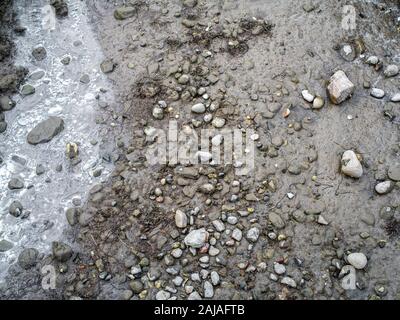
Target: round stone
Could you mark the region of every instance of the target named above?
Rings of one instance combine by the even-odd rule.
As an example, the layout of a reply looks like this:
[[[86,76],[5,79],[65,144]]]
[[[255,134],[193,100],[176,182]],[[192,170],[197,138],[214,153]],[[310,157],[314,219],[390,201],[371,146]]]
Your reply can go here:
[[[357,269],[363,269],[367,264],[367,257],[362,253],[352,253],[347,256],[347,260],[351,265]]]

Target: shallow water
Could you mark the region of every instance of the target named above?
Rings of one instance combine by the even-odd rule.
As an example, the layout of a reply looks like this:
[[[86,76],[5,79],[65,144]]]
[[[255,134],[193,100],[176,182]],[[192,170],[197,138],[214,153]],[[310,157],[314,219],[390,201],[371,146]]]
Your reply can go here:
[[[63,232],[67,226],[64,210],[71,206],[74,198],[79,199],[83,203],[91,186],[106,178],[113,166],[103,161],[101,155],[100,144],[93,145],[91,140],[100,140],[100,125],[96,124],[96,118],[102,114],[96,96],[102,88],[110,87],[107,78],[100,70],[100,63],[105,59],[87,18],[87,9],[84,2],[77,0],[69,0],[69,16],[64,19],[55,19],[49,12],[48,1],[33,1],[15,0],[14,5],[22,25],[28,27],[25,36],[16,38],[17,53],[16,64],[27,67],[31,74],[41,70],[45,72],[44,78],[35,80],[28,76],[26,83],[33,85],[36,90],[36,94],[24,97],[18,94],[12,98],[18,103],[13,110],[6,113],[8,128],[6,133],[0,135],[0,152],[4,160],[0,168],[0,239],[5,239],[15,244],[12,249],[4,253],[0,253],[0,278],[3,278],[9,265],[14,262],[23,248],[33,247],[42,252],[48,252],[52,241],[65,239]],[[64,130],[50,142],[34,146],[27,144],[26,137],[30,130],[41,121],[55,115],[64,119]],[[83,161],[74,166],[65,154],[67,142],[73,142],[79,144],[79,158]],[[22,204],[25,212],[30,212],[29,217],[24,219],[11,216],[8,212],[9,205],[15,200],[19,200]],[[31,50],[39,45],[45,46],[47,53],[47,58],[39,62],[32,57]],[[23,190],[9,190],[7,184],[11,177],[20,177],[26,185]],[[109,91],[100,95],[100,100],[113,101],[113,93]],[[37,177],[35,169],[38,164],[45,165],[46,173]],[[88,74],[91,82],[87,84],[80,83],[81,74]],[[71,56],[71,63],[66,66],[59,61],[66,55]],[[92,175],[92,171],[103,167],[102,175],[96,179]],[[63,168],[61,172],[54,170],[60,163]],[[17,162],[13,160],[14,155],[24,160]]]

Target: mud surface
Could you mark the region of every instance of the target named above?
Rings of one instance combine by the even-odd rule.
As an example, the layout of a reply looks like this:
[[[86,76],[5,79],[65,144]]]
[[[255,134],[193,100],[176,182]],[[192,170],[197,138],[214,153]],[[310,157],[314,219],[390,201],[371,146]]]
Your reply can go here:
[[[399,130],[400,117],[399,102],[390,101],[400,90],[399,75],[385,77],[387,66],[400,64],[399,6],[396,2],[384,1],[247,1],[119,1],[115,2],[87,0],[88,16],[107,59],[114,65],[107,77],[112,81],[116,102],[105,121],[114,145],[115,169],[109,179],[91,189],[88,202],[74,213],[75,254],[65,262],[54,252],[32,269],[38,286],[40,266],[50,263],[57,271],[57,290],[38,293],[68,299],[398,299],[400,294],[399,227],[400,223],[399,168],[400,157]],[[184,175],[179,164],[150,164],[145,154],[156,144],[148,134],[154,128],[169,129],[170,120],[176,120],[179,128],[191,136],[202,129],[216,127],[215,119],[224,119],[224,128],[256,131],[255,168],[248,176],[237,175],[236,164],[188,166]],[[356,89],[351,97],[338,106],[330,102],[327,91],[328,80],[338,70],[343,70]],[[354,150],[363,168],[363,175],[356,180],[341,173],[341,157],[346,150]],[[343,25],[343,6],[349,4],[355,9],[355,28],[347,31]],[[301,97],[304,89],[323,99],[324,105],[318,109]],[[7,282],[2,297],[26,297],[25,289],[13,290]],[[202,227],[208,236],[195,245],[187,239]],[[190,107],[201,102],[208,108],[204,114],[193,114]],[[384,194],[378,194],[374,186],[386,180],[390,188]],[[371,88],[381,88],[386,94],[381,100],[371,96]],[[365,61],[375,55],[380,62],[370,65]],[[177,223],[176,215],[185,221]]]

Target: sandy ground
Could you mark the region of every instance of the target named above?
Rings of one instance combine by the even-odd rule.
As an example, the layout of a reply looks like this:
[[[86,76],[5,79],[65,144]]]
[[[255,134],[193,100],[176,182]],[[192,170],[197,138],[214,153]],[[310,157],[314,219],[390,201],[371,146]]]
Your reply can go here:
[[[93,188],[88,203],[75,212],[79,221],[73,228],[80,250],[68,262],[49,256],[31,271],[40,280],[37,269],[48,262],[56,267],[58,286],[55,292],[45,292],[37,287],[29,291],[21,284],[18,290],[6,285],[2,298],[23,297],[114,299],[397,299],[400,293],[399,222],[399,183],[394,173],[399,172],[399,103],[389,101],[400,89],[399,75],[386,78],[383,71],[391,64],[400,65],[399,26],[395,24],[400,11],[396,2],[378,2],[350,1],[356,13],[355,29],[347,30],[342,25],[344,1],[134,1],[103,2],[87,0],[90,18],[106,57],[116,65],[108,75],[117,100],[108,117],[109,133],[105,140],[114,139],[119,160],[115,161],[116,169],[109,181]],[[237,176],[232,166],[193,165],[190,177],[181,174],[174,165],[150,165],[144,156],[153,143],[145,137],[149,127],[168,129],[169,120],[176,119],[180,128],[187,126],[196,131],[213,126],[191,111],[191,106],[199,102],[216,105],[213,116],[225,119],[225,128],[246,128],[256,131],[255,170],[251,176]],[[329,102],[326,88],[330,77],[336,70],[343,70],[355,86],[354,94],[339,106]],[[347,177],[340,170],[342,153],[349,149],[359,154],[364,174],[358,179]],[[366,266],[354,271],[356,281],[354,290],[344,290],[343,284],[349,253],[362,253],[367,259]],[[208,236],[198,249],[189,248],[186,235],[201,228],[207,230]],[[324,99],[324,106],[317,110],[302,98],[304,88]],[[115,20],[114,11],[124,5],[133,8],[134,15],[124,20]],[[390,180],[394,188],[385,195],[376,194],[376,183]],[[174,218],[179,208],[189,219],[188,226],[178,229]],[[159,100],[167,103],[162,119],[156,120],[152,113]],[[387,93],[382,100],[370,96],[371,88],[381,88]],[[343,58],[342,47],[349,44],[355,56]],[[371,56],[379,57],[380,66],[371,66],[364,62]],[[232,234],[241,230],[241,239],[232,240]],[[204,191],[204,185],[212,186],[212,191]],[[188,83],[180,78],[189,74]]]

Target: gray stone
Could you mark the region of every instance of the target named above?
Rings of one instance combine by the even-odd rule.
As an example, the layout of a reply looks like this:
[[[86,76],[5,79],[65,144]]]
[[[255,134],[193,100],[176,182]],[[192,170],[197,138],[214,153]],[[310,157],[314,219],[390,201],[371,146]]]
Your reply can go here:
[[[12,202],[9,208],[9,212],[12,216],[17,217],[18,217],[22,214],[23,208],[22,203],[18,201],[17,200]]]
[[[167,300],[171,297],[171,293],[168,292],[164,290],[161,290],[157,292],[156,296],[156,300]]]
[[[272,212],[270,213],[269,214],[269,219],[270,221],[276,228],[281,229],[285,227],[285,223],[283,219],[277,214],[273,212]]]
[[[9,96],[3,96],[1,97],[0,98],[0,111],[8,111],[14,108],[16,104]]]
[[[214,295],[214,290],[213,286],[209,281],[205,281],[203,286],[204,290],[204,297],[207,298],[212,298]]]
[[[52,245],[52,251],[55,259],[59,261],[60,262],[65,262],[69,260],[72,256],[73,252],[71,247],[68,245],[64,243],[60,242],[53,242]]]
[[[293,288],[296,288],[297,286],[296,282],[291,278],[289,277],[284,277],[281,281],[281,283]]]
[[[175,222],[177,227],[180,228],[186,228],[188,223],[188,219],[185,213],[182,211],[178,209],[175,213]]]
[[[21,179],[17,178],[12,178],[8,183],[8,188],[11,190],[18,190],[24,188],[24,183]]]
[[[388,180],[388,181],[381,182],[376,185],[375,187],[375,191],[379,194],[383,195],[388,193],[393,190],[394,184],[392,181]]]
[[[33,85],[27,84],[23,86],[20,92],[21,94],[21,95],[25,96],[30,95],[35,93],[35,87],[31,86]]]
[[[51,117],[46,120],[41,122],[32,129],[27,136],[27,140],[29,144],[35,145],[48,142],[61,132],[64,128],[64,122],[61,118],[57,117]]]
[[[199,103],[194,105],[191,108],[192,112],[199,114],[204,113],[206,110],[205,106],[203,105],[205,104]]]
[[[400,181],[400,162],[396,162],[398,163],[391,163],[389,166],[388,173],[388,177],[392,180],[396,181]]]
[[[388,65],[384,71],[385,78],[386,77],[393,77],[399,74],[399,67],[396,65]]]
[[[392,102],[400,102],[400,93],[397,93],[393,95],[390,100]]]
[[[114,62],[110,59],[108,59],[104,61],[100,64],[101,71],[106,74],[109,73],[110,73],[114,70],[115,66]]]
[[[208,233],[204,228],[201,229],[193,230],[185,237],[184,242],[187,246],[189,246],[193,248],[200,248],[205,244],[208,239],[209,234]]]
[[[120,20],[124,20],[130,18],[134,16],[136,12],[136,8],[134,7],[119,7],[114,11],[114,15],[115,19]]]
[[[252,227],[254,228],[249,229],[246,234],[246,239],[250,241],[251,242],[256,242],[258,239],[260,234],[260,230],[256,227]]]
[[[18,263],[20,267],[26,270],[27,270],[33,267],[37,264],[37,261],[39,253],[38,250],[37,250],[33,248],[26,248],[28,249],[24,249],[20,254],[18,258]]]
[[[359,269],[364,269],[367,264],[367,257],[362,253],[352,253],[347,256],[347,260],[354,268]]]
[[[40,47],[37,47],[32,50],[32,54],[33,56],[37,61],[41,61],[45,59],[47,55],[46,49],[42,46],[38,46]]]
[[[385,92],[381,89],[377,88],[372,88],[370,92],[370,95],[373,97],[380,99],[384,97],[385,96]]]
[[[276,274],[281,275],[285,273],[286,273],[286,268],[283,264],[277,263],[275,261],[274,266],[274,270]]]
[[[3,239],[4,240],[0,240],[0,252],[4,252],[8,251],[13,248],[14,244],[8,241]]]

